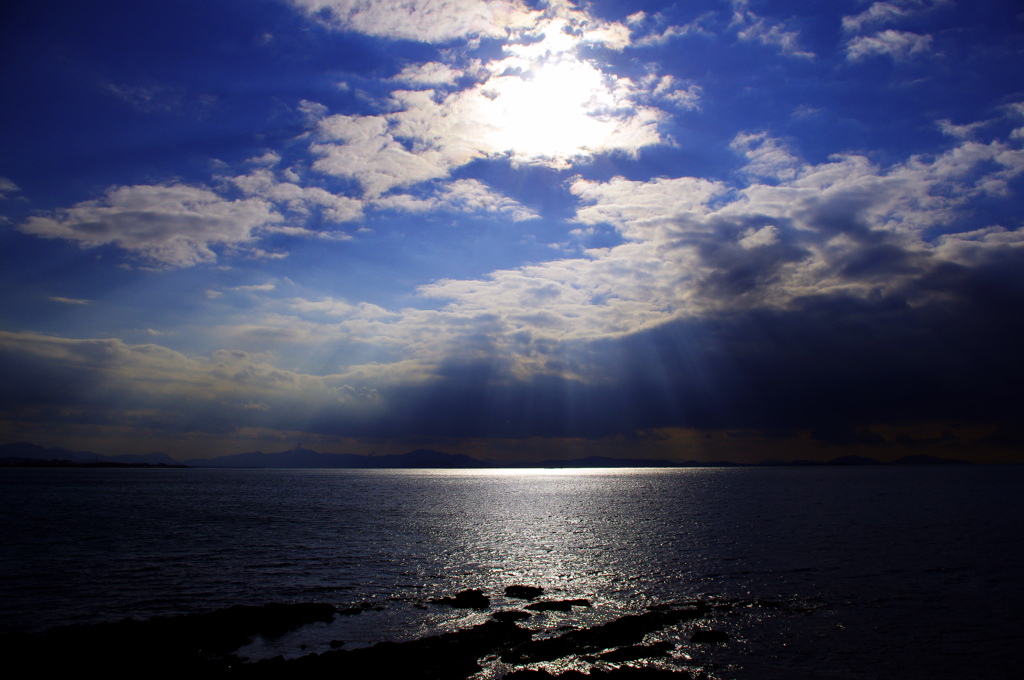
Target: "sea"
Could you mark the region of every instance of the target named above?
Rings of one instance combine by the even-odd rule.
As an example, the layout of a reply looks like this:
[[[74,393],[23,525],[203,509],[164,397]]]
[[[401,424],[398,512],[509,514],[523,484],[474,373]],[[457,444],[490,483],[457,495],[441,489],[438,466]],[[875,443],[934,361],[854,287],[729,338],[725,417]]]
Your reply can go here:
[[[493,612],[525,604],[502,595],[506,585],[541,586],[549,599],[587,599],[592,607],[538,614],[528,623],[541,637],[572,626],[588,627],[660,605],[696,601],[727,604],[705,625],[730,634],[727,645],[689,645],[690,624],[651,634],[676,646],[670,661],[712,679],[963,679],[1024,677],[1024,466],[990,465],[486,470],[40,469],[0,469],[0,633],[208,611],[239,604],[324,601],[355,612],[272,639],[256,639],[238,653],[246,659],[299,656],[345,642],[345,648],[418,638],[481,623]],[[480,589],[492,599],[489,611],[456,609],[434,602],[467,589]],[[508,670],[499,664],[486,667],[479,678],[499,678]]]

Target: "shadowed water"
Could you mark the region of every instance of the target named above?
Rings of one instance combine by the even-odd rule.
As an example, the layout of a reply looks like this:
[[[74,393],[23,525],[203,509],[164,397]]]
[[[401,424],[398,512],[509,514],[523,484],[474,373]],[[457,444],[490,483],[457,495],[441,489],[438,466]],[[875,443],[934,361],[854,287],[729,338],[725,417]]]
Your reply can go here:
[[[57,625],[212,610],[230,605],[319,601],[350,607],[364,602],[360,612],[274,640],[258,640],[243,652],[253,658],[326,649],[330,639],[343,639],[349,649],[383,640],[404,640],[482,622],[489,613],[433,605],[429,601],[475,587],[492,596],[491,611],[524,605],[501,594],[507,584],[537,584],[552,598],[586,598],[595,606],[535,615],[530,627],[590,626],[658,604],[696,599],[757,602],[710,621],[734,638],[700,658],[714,678],[970,678],[1019,667],[1021,633],[1024,502],[1024,468],[1007,466],[867,468],[385,471],[369,470],[0,470],[3,556],[0,565],[0,631],[39,630]],[[668,630],[661,637],[679,639],[681,631]]]

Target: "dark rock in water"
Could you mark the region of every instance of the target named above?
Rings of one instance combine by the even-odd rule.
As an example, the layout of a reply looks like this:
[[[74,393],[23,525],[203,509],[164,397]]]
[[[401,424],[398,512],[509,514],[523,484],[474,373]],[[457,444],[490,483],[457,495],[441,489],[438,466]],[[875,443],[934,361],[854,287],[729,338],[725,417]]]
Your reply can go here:
[[[692,677],[687,671],[652,668],[646,668],[626,666],[621,668],[605,670],[593,669],[587,674],[572,670],[556,675],[540,670],[519,670],[505,675],[503,680],[541,680],[545,679],[570,680],[590,680],[597,679],[620,680],[681,680]]]
[[[544,590],[542,587],[523,585],[512,585],[506,587],[504,591],[504,596],[513,598],[531,600],[543,594]]]
[[[591,607],[591,603],[585,599],[570,599],[566,600],[557,600],[537,602],[526,606],[526,609],[537,611],[557,611],[566,612],[570,611],[573,606],[587,607]]]
[[[477,660],[530,640],[531,632],[510,622],[489,621],[480,625],[450,633],[400,643],[384,642],[371,647],[352,650],[334,650],[290,660],[274,659],[238,666],[236,677],[251,678],[333,677],[353,678],[393,677],[411,680],[462,680],[482,670]]]
[[[727,633],[723,631],[698,629],[693,634],[690,639],[693,643],[721,643],[729,641],[731,636]]]
[[[494,613],[491,617],[493,620],[500,621],[517,621],[531,619],[531,613],[515,610],[507,610]]]
[[[101,670],[107,675],[120,676],[137,675],[141,670],[158,667],[165,674],[218,673],[239,661],[230,654],[257,636],[277,637],[310,623],[332,621],[337,613],[334,605],[317,603],[273,604],[261,606],[238,605],[217,611],[169,617],[158,617],[145,621],[127,619],[114,623],[65,626],[38,634],[10,634],[0,638],[0,656],[15,667],[26,664],[38,675],[80,674],[84,669]]]
[[[698,619],[708,614],[708,607],[699,606],[675,610],[649,611],[642,614],[625,616],[602,625],[591,628],[571,631],[557,637],[532,640],[503,654],[500,659],[506,663],[521,664],[550,661],[571,655],[579,655],[604,651],[613,648],[640,644],[646,634],[685,621]]]
[[[485,609],[489,608],[490,602],[489,598],[479,589],[469,589],[457,593],[455,597],[447,597],[430,600],[434,603],[447,605],[455,608],[478,609]]]

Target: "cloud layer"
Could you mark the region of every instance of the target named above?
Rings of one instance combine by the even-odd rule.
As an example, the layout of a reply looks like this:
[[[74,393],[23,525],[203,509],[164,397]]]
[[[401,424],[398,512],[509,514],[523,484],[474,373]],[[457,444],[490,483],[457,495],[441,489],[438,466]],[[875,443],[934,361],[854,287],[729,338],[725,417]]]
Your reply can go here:
[[[9,255],[9,312],[0,335],[0,419],[8,429],[60,425],[227,437],[244,430],[376,438],[620,438],[676,428],[876,443],[885,428],[936,425],[974,432],[975,441],[1005,430],[1020,399],[1008,388],[1024,371],[1013,345],[1022,311],[1024,108],[1014,74],[1005,73],[1007,38],[981,41],[956,28],[967,14],[952,1],[890,0],[789,15],[776,4],[731,0],[649,10],[555,2],[291,0],[258,36],[224,38],[203,78],[171,69],[183,56],[150,65],[147,88],[118,88],[127,141],[95,172],[50,187],[31,163],[3,169],[0,185]],[[144,82],[110,67],[91,76],[97,100],[112,107],[110,82]],[[192,99],[210,90],[201,114],[160,104],[161,92]],[[178,139],[193,139],[194,147],[160,155]],[[227,43],[254,63],[231,64]],[[148,125],[161,134],[136,148]]]

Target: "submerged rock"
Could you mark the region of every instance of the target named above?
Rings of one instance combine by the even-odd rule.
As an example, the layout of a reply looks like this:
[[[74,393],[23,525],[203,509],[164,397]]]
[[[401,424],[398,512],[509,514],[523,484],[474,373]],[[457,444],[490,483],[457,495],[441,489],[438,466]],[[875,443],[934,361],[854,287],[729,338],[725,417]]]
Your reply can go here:
[[[504,591],[504,595],[511,598],[531,600],[543,594],[544,590],[542,587],[523,585],[512,585],[506,587]]]
[[[462,680],[482,670],[478,660],[522,643],[531,637],[531,632],[510,622],[489,621],[482,624],[454,632],[399,643],[385,642],[370,647],[352,650],[333,650],[289,660],[277,658],[241,666],[235,669],[238,677],[250,678],[333,677],[365,678],[386,676],[414,680]]]
[[[613,648],[640,644],[646,634],[681,622],[701,618],[709,611],[702,606],[676,610],[649,611],[638,615],[628,615],[599,626],[571,631],[556,637],[532,640],[502,655],[501,660],[506,663],[521,664],[549,661],[568,656],[602,652]]]
[[[593,669],[587,674],[572,670],[556,675],[540,670],[519,670],[504,676],[504,680],[541,680],[551,678],[559,680],[585,680],[596,679],[619,680],[644,680],[648,679],[657,680],[681,680],[693,677],[686,670],[674,670],[655,668],[625,666],[617,669],[601,670]]]
[[[153,618],[145,621],[125,619],[120,622],[65,626],[37,634],[10,634],[0,638],[0,655],[13,665],[19,666],[18,660],[31,664],[34,673],[41,675],[79,674],[86,669],[101,670],[107,675],[137,674],[143,669],[158,667],[165,674],[220,671],[239,661],[232,653],[258,636],[279,637],[306,624],[332,621],[337,611],[333,605],[321,603],[271,604],[261,606],[237,605],[212,612]]]
[[[499,658],[503,663],[517,665],[550,662],[599,665],[578,671],[515,670],[503,676],[509,680],[556,678],[567,680],[687,679],[690,673],[680,668],[619,665],[667,656],[675,646],[670,640],[644,645],[645,636],[667,627],[698,620],[744,601],[710,603],[693,602],[654,606],[644,613],[623,616],[600,625],[557,633],[547,628],[537,640],[533,632],[514,623],[531,616],[527,611],[509,610],[495,612],[488,622],[453,632],[402,642],[384,642],[368,647],[346,650],[342,640],[324,640],[325,651],[292,658],[280,657],[249,663],[234,654],[256,636],[275,637],[310,623],[332,621],[339,612],[352,614],[371,608],[365,603],[346,611],[315,603],[232,607],[208,613],[57,628],[40,634],[12,634],[0,637],[0,652],[11,667],[32,667],[39,675],[69,675],[100,671],[118,677],[157,669],[164,674],[285,680],[294,677],[335,676],[357,678],[385,676],[414,680],[465,680],[484,670],[483,666]],[[489,600],[481,590],[467,590],[435,602],[476,609],[489,607]],[[693,628],[690,639],[694,643],[728,642],[729,633],[705,628]],[[572,606],[591,606],[587,600],[564,600],[533,603],[528,609],[570,610]],[[671,639],[680,640],[679,630],[669,633]]]
[[[436,604],[442,604],[450,606],[454,608],[480,609],[488,609],[490,605],[490,599],[479,589],[469,589],[457,593],[455,597],[447,597],[430,600]]]

